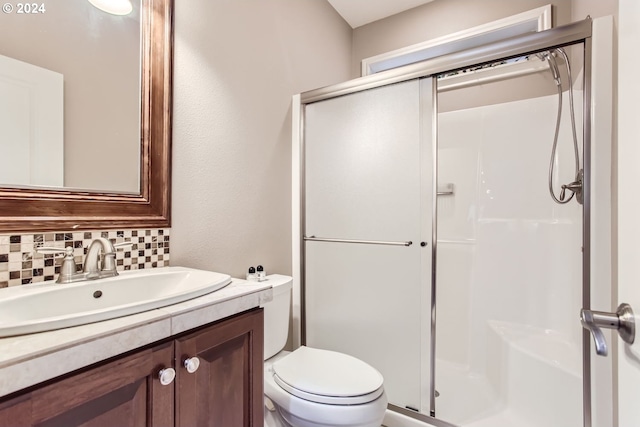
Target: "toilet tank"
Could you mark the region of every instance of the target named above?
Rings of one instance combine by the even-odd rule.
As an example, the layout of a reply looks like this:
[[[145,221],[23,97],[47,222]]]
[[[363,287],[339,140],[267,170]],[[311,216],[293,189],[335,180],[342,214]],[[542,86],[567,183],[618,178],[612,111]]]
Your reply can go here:
[[[273,289],[273,300],[267,303],[263,304],[264,312],[264,360],[267,360],[279,352],[285,347],[288,337],[291,299],[292,279],[290,276],[276,275],[268,275],[266,279]]]

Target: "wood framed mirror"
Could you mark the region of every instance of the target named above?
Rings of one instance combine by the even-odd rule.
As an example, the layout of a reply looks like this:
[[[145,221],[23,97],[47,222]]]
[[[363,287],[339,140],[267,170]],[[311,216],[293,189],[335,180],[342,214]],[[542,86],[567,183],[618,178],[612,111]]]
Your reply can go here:
[[[0,234],[12,232],[51,231],[126,228],[161,228],[170,226],[171,111],[173,26],[173,0],[142,0],[141,18],[140,141],[140,190],[138,194],[76,190],[60,188],[42,188],[32,187],[18,188],[0,187]],[[101,162],[100,154],[95,152],[95,162]],[[113,164],[113,174],[118,173],[118,164]]]

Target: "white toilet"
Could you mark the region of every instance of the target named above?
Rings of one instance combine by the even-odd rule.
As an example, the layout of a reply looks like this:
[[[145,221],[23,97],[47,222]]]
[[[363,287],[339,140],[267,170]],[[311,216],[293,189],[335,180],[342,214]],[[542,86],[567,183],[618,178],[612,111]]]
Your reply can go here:
[[[292,352],[283,351],[288,336],[292,281],[291,277],[279,275],[271,275],[267,277],[273,288],[273,301],[264,304],[264,359],[265,427],[380,427],[387,407],[387,400],[383,386],[383,377],[378,371],[361,360],[345,354],[303,346]]]

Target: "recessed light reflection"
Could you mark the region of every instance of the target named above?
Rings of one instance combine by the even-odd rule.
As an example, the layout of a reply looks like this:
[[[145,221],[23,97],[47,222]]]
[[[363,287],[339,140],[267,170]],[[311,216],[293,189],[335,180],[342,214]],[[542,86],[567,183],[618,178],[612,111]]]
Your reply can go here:
[[[127,15],[131,13],[133,9],[132,4],[130,0],[88,0],[92,5],[101,10],[114,15]]]

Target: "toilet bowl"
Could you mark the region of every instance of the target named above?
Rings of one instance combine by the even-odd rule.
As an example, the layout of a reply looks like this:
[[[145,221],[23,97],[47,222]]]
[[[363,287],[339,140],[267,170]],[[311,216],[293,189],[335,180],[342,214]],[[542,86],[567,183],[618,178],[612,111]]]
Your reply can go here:
[[[302,346],[292,352],[283,351],[288,330],[290,295],[292,282],[290,277],[277,275],[267,277],[272,283],[274,297],[272,301],[264,305],[265,325],[265,361],[264,370],[265,416],[265,427],[380,427],[387,405],[387,398],[384,392],[382,375],[374,368],[357,358],[337,352]]]

